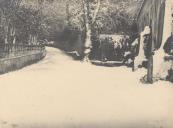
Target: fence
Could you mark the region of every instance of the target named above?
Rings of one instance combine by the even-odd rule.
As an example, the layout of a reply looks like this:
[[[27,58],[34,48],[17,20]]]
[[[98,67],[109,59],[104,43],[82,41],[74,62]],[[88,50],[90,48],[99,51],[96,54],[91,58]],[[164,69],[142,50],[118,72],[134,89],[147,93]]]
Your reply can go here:
[[[13,56],[18,56],[32,53],[41,52],[45,50],[45,47],[42,45],[25,45],[21,44],[23,45],[15,44],[17,45],[11,44],[2,44],[4,45],[0,45],[0,58],[7,58]]]
[[[28,65],[32,64],[40,60],[45,57],[46,53],[45,46],[41,45],[19,45],[3,44],[5,45],[0,45],[0,74],[6,73],[10,71],[16,70]]]

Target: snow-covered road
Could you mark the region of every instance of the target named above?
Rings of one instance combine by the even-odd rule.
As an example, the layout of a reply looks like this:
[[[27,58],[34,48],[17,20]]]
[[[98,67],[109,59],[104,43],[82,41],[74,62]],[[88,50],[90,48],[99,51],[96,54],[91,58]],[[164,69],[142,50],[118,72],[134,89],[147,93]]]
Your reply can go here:
[[[145,72],[139,71],[134,73],[129,69],[125,67],[101,67],[75,61],[56,48],[47,48],[47,56],[41,61],[36,64],[26,67],[21,70],[2,75],[0,77],[0,128],[11,128],[13,123],[18,124],[18,128],[43,128],[43,126],[50,128],[55,128],[55,126],[63,127],[83,128],[90,127],[94,128],[98,127],[105,128],[136,128],[173,128],[173,85],[168,82],[158,82],[152,85],[142,85],[139,81],[140,77],[144,75]]]

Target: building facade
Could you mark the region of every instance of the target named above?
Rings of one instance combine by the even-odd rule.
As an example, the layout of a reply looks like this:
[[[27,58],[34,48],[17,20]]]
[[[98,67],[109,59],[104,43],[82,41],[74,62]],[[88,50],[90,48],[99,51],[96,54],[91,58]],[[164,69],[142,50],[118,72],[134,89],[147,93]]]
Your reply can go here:
[[[137,19],[138,32],[140,33],[141,32],[144,30],[145,26],[150,26],[152,34],[152,49],[155,50],[159,49],[162,43],[163,35],[164,22],[165,14],[165,4],[166,0],[144,0],[139,13]]]
[[[154,67],[154,69],[152,69],[154,73],[155,74],[159,74],[157,73],[162,71],[159,69],[163,69],[164,58],[165,54],[163,48],[164,45],[166,41],[171,35],[173,31],[173,21],[172,17],[173,17],[172,11],[173,7],[173,1],[171,0],[144,0],[139,12],[137,19],[138,33],[139,33],[143,32],[145,27],[148,26],[150,27],[151,31],[151,48],[152,52],[154,52],[153,59],[151,59],[150,65]],[[151,66],[150,68],[152,68]]]

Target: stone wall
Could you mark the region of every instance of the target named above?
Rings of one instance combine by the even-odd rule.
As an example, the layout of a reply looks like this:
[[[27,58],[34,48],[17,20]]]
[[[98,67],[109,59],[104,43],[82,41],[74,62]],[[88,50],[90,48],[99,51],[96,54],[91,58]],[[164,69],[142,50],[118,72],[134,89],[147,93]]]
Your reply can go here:
[[[20,69],[26,66],[34,63],[42,59],[46,56],[46,51],[44,50],[41,51],[28,53],[23,55],[11,57],[0,59],[0,74],[6,73],[10,71],[14,71],[15,70]]]

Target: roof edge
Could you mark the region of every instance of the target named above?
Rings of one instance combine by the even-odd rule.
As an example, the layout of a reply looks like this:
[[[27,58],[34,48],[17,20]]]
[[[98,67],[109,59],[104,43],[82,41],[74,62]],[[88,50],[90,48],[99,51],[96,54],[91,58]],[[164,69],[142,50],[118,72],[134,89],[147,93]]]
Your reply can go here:
[[[137,16],[136,20],[138,20],[140,15],[145,3],[146,3],[147,0],[143,0],[142,4],[141,5],[140,10]]]

